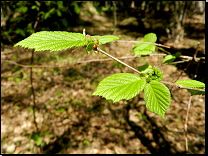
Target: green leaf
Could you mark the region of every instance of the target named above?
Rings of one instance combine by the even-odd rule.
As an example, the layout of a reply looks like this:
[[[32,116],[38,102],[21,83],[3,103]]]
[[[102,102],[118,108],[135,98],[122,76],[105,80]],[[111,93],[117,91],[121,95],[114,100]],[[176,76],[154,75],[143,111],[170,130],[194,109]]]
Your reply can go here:
[[[33,34],[27,38],[21,41],[14,45],[14,47],[19,46],[30,49],[35,49],[35,51],[46,51],[44,50],[57,51],[64,50],[75,46],[76,47],[80,47],[86,45],[87,43],[86,39],[84,35],[80,33],[72,33],[61,31],[42,31]]]
[[[57,93],[59,98],[62,96],[60,91],[55,92]]]
[[[50,14],[51,14],[55,12],[55,8],[53,8],[48,11]]]
[[[205,84],[202,82],[194,80],[179,80],[181,81],[176,81],[175,84],[177,84],[187,87],[199,88],[200,87],[205,88]]]
[[[102,45],[106,43],[111,42],[115,40],[116,40],[120,39],[116,36],[110,35],[107,35],[103,36],[91,36],[91,39],[94,40],[96,38],[98,38],[99,42],[99,45]]]
[[[13,80],[17,83],[21,82],[20,81],[20,78],[14,78]]]
[[[49,11],[48,13],[47,11],[44,15],[44,20],[46,20],[50,15]]]
[[[155,52],[155,45],[142,43],[136,43],[134,47],[133,46],[133,50],[135,54],[135,56],[138,55],[148,55],[152,53],[154,50]],[[157,39],[157,38],[156,34],[152,33],[149,33],[145,35],[144,37],[145,38],[139,41],[141,42],[146,42],[155,43]]]
[[[60,18],[62,15],[60,10],[57,10],[57,14]]]
[[[73,2],[75,12],[77,13],[75,14],[79,14],[80,13],[80,9],[76,1]]]
[[[88,44],[86,48],[86,51],[88,55],[92,49],[93,51],[94,42],[92,42]]]
[[[24,7],[21,7],[21,11],[24,13],[26,13],[28,9],[26,6],[22,6]]]
[[[152,81],[153,80],[158,81],[158,82],[162,80],[163,76],[163,73],[159,71],[161,70],[157,69],[159,68],[153,67],[153,70],[149,72],[148,76],[148,80],[146,81]]]
[[[28,137],[32,136],[31,135],[30,133],[27,133],[23,136]]]
[[[20,72],[20,78],[22,79],[24,77],[23,72]]]
[[[61,20],[64,26],[67,27],[68,26],[68,22],[65,18]]]
[[[21,34],[22,36],[26,36],[25,31],[21,30],[23,29],[17,28],[18,29],[14,32],[17,34]]]
[[[42,138],[40,137],[38,137],[36,141],[36,145],[39,146],[40,146],[42,142]]]
[[[64,8],[63,7],[63,1],[57,1],[58,9]]]
[[[190,92],[192,96],[195,95],[205,95],[205,92],[201,91],[199,91],[187,89],[188,91],[189,92]],[[198,88],[201,89],[206,89],[204,88]]]
[[[95,7],[98,14],[101,15],[102,11],[102,7],[97,6]]]
[[[144,91],[144,96],[146,104],[147,109],[148,109],[152,112],[153,112],[159,115],[163,118],[166,111],[169,108],[170,104],[170,93],[168,88],[163,84],[156,81],[151,81],[150,83],[145,86]]]
[[[163,64],[166,63],[170,63],[174,61],[175,59],[181,55],[181,52],[178,52],[172,55],[167,55],[164,57]]]
[[[48,7],[51,3],[51,1],[46,1],[45,3]],[[59,2],[59,1],[58,0],[58,2]]]
[[[49,138],[50,136],[50,132],[49,132],[45,130],[44,129],[42,133],[48,136]]]
[[[183,86],[188,87],[196,88],[205,90],[205,84],[202,82],[194,80],[179,80],[181,81],[176,81],[175,84],[178,84]],[[201,91],[198,91],[187,89],[191,94],[192,95],[205,95],[205,92]]]
[[[12,74],[20,70],[22,68],[20,66],[16,65],[15,64],[14,71],[12,71]]]
[[[30,107],[30,111],[33,115],[34,112],[35,111],[31,108]]]
[[[140,71],[142,73],[147,73],[153,71],[153,67],[150,65],[142,65],[144,66],[140,66],[138,69],[138,71]]]
[[[181,52],[177,52],[173,55],[175,55],[175,57],[179,57],[182,53]]]
[[[36,140],[37,140],[38,136],[39,138],[39,133],[35,134],[36,133],[32,134],[31,139]]]
[[[134,97],[142,91],[146,83],[146,81],[141,79],[139,76],[133,74],[127,73],[118,73],[120,74],[115,74],[105,78],[100,82],[97,89],[92,95],[98,95],[104,97],[108,100],[109,99],[113,100],[114,104],[116,102],[118,102],[123,99],[124,99],[128,100],[133,98]]]
[[[172,55],[166,55],[163,60],[163,64],[168,63],[169,63],[173,62],[176,58],[176,56]]]

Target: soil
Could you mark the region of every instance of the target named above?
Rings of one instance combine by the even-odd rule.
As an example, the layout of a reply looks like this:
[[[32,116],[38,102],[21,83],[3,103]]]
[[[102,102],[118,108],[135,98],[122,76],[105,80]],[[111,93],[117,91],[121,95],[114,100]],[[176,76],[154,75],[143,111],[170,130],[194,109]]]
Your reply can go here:
[[[32,133],[35,137],[36,131],[33,114],[33,97],[31,92],[30,77],[30,68],[21,68],[21,70],[13,73],[15,65],[3,62],[1,64],[1,153],[26,154],[36,153],[85,154],[141,154],[164,153],[168,154],[185,153],[185,141],[186,137],[184,127],[188,105],[190,97],[190,93],[184,89],[173,88],[171,92],[172,97],[170,107],[165,114],[165,120],[145,108],[145,102],[143,96],[143,92],[131,100],[114,103],[98,96],[91,96],[96,89],[99,82],[106,77],[118,73],[132,73],[134,72],[118,63],[113,61],[94,62],[63,68],[33,68],[33,85],[35,92],[35,113],[37,125],[42,141],[40,146],[36,145],[34,140],[29,137]],[[192,97],[191,105],[188,118],[187,127],[188,153],[193,154],[205,154],[205,96],[198,95]],[[34,58],[34,64],[39,65],[63,65],[72,64],[80,61],[107,58],[106,56],[92,52],[90,55],[86,54],[84,47],[77,49],[73,48],[55,53],[46,52],[36,52]],[[174,82],[183,70],[178,68],[174,65],[162,64],[163,56],[147,56],[136,58],[122,60],[126,63],[136,68],[142,65],[147,64],[159,67],[164,74],[163,81]],[[82,18],[83,21],[92,22],[94,26],[85,26],[87,34],[94,35],[112,35],[113,19],[106,16],[95,14],[87,18]],[[30,65],[31,50],[23,49],[18,47],[14,48],[10,45],[5,45],[3,51],[2,60],[12,60],[21,64]],[[116,57],[127,56],[134,56],[132,49],[135,43],[109,43],[100,47],[100,48]],[[180,49],[196,48],[197,42],[201,42],[200,49],[205,52],[205,45],[204,38],[194,39],[188,36],[182,41],[176,45],[172,43],[165,43],[167,36],[160,36],[159,42],[172,47]],[[143,36],[142,32],[132,32],[125,28],[117,28],[117,35],[122,40],[140,40]],[[69,28],[68,32],[77,32],[82,33],[83,25],[77,27]],[[187,73],[183,73],[179,80],[186,79],[191,79]],[[23,79],[20,78],[20,71],[23,73]],[[54,56],[57,54],[59,59]],[[188,22],[194,23],[194,20]],[[127,24],[121,21],[123,25]]]

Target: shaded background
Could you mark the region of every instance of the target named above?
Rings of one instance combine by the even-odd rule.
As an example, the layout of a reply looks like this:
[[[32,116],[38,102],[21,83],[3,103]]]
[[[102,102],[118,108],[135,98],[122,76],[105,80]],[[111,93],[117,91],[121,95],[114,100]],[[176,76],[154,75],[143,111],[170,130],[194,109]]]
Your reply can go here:
[[[185,152],[184,133],[183,128],[189,93],[183,90],[173,89],[172,93],[173,97],[171,107],[167,111],[165,120],[150,112],[145,110],[145,105],[142,93],[130,101],[122,101],[116,104],[99,97],[91,96],[98,84],[103,78],[116,73],[125,72],[133,72],[118,63],[111,61],[95,62],[64,68],[34,68],[34,86],[37,102],[36,113],[39,132],[37,132],[33,121],[33,106],[29,80],[30,76],[28,68],[23,68],[7,63],[1,63],[1,91],[2,95],[1,104],[1,135],[2,153],[139,153],[181,153]],[[106,1],[81,2],[77,1],[70,2],[64,1],[48,1],[44,2],[34,1],[1,1],[1,42],[2,60],[11,60],[21,64],[30,64],[31,56],[31,50],[11,47],[16,43],[37,31],[65,31],[82,33],[84,27],[89,35],[116,35],[123,40],[140,40],[146,34],[151,32],[156,33],[158,38],[157,43],[168,45],[174,49],[165,49],[172,53],[183,51],[183,55],[191,56],[196,50],[197,42],[200,41],[197,57],[205,56],[205,2],[198,2],[190,1],[186,2],[162,1],[157,2],[135,1],[118,1],[114,2]],[[192,100],[194,110],[190,111],[189,126],[188,124],[189,153],[205,153],[204,108],[204,97],[196,96]],[[38,52],[34,54],[34,65],[62,65],[75,63],[83,60],[102,59],[107,57],[95,54],[87,55],[84,48],[78,49],[72,48],[58,53]],[[137,68],[141,65],[146,64],[156,65],[163,69],[165,81],[174,82],[182,70],[186,67],[188,63],[184,63],[176,65],[161,65],[162,58],[156,57],[147,57],[123,61]],[[129,43],[113,43],[100,47],[116,57],[133,55],[132,49],[135,44]],[[187,71],[182,75],[181,79],[195,79],[205,82],[204,64],[195,63],[190,65]],[[39,140],[40,146],[35,145]]]

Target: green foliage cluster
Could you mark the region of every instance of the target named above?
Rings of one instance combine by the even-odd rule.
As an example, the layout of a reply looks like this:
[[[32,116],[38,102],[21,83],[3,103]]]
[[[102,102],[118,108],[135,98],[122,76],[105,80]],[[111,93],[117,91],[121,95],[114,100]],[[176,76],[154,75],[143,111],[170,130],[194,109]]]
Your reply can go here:
[[[133,98],[137,95],[144,90],[144,98],[146,103],[146,107],[151,111],[159,115],[164,118],[165,112],[169,108],[170,104],[170,91],[165,85],[159,82],[162,80],[163,74],[158,68],[148,65],[145,65],[138,68],[141,72],[139,76],[133,74],[127,73],[121,73],[112,75],[103,79],[99,84],[96,90],[92,95],[98,95],[104,97],[108,100],[109,99],[113,100],[113,102],[118,102],[123,99],[128,100]],[[90,50],[97,50],[97,46],[119,39],[118,37],[110,35],[104,36],[94,36],[86,35],[84,28],[83,34],[77,33],[73,33],[58,31],[43,31],[35,33],[23,40],[14,45],[14,47],[19,46],[26,48],[33,49],[36,51],[42,51],[46,50],[53,51],[58,51],[69,48],[74,47],[80,47],[86,45],[86,51],[89,55]],[[155,45],[151,44],[139,43],[133,48],[135,55],[141,54],[144,55],[148,55],[152,53],[155,49]],[[187,87],[191,87],[201,89],[205,89],[205,84],[201,82],[193,80],[186,80],[182,81],[177,81],[176,84]],[[140,41],[144,42],[155,43],[157,39],[156,34],[150,33],[145,35],[143,40]],[[188,90],[192,95],[196,95],[200,94],[204,95],[204,92],[198,91]],[[178,52],[175,56],[176,57],[180,55]],[[96,48],[93,47],[96,45]]]

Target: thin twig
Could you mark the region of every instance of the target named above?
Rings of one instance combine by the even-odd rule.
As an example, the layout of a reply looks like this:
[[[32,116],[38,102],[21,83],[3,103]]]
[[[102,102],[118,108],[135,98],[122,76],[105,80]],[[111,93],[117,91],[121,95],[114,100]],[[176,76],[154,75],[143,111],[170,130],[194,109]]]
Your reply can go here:
[[[164,84],[169,85],[182,89],[187,89],[199,91],[205,92],[205,90],[196,88],[188,87],[183,86],[178,84],[172,83],[171,82],[159,81]]]
[[[185,136],[186,148],[186,152],[188,155],[188,143],[187,132],[187,128],[188,116],[190,108],[192,97],[193,96],[190,96],[189,103],[188,102],[188,107],[187,111],[186,118],[184,126],[185,130]]]
[[[191,61],[189,61],[188,65],[186,67],[177,78],[175,81],[176,82],[181,76],[188,68],[192,62],[196,61],[196,54],[197,54],[200,42],[198,42],[196,50],[193,56]],[[170,88],[170,93],[172,90],[173,86]]]
[[[141,72],[140,72],[136,69],[130,66],[116,58],[109,54],[99,48],[97,48],[97,51],[102,53],[113,59],[118,62],[129,68],[138,73],[141,74]]]
[[[108,54],[110,58],[111,57],[112,59],[97,59],[85,61],[81,61],[77,63],[68,65],[58,66],[32,66],[24,65],[8,60],[2,60],[2,62],[9,62],[13,64],[17,65],[21,67],[28,68],[62,68],[72,66],[78,65],[84,63],[96,62],[109,61],[113,59],[116,60],[117,62],[118,58],[115,58],[112,56]],[[199,91],[203,91],[204,93],[204,90],[202,89],[193,88],[181,86],[182,85],[174,84],[175,83],[161,81],[162,83],[173,86],[184,89],[190,89]],[[120,59],[124,59],[131,58],[142,57],[138,55],[139,56],[135,56],[119,57],[119,58]],[[165,56],[167,54],[150,54],[150,56],[157,55]],[[139,73],[139,71],[135,71],[137,70],[131,67],[130,69],[134,70],[135,72]],[[122,62],[125,67],[126,65],[125,63],[119,60],[120,62],[120,63]],[[103,54],[107,54],[106,52]],[[128,65],[127,66],[128,68]]]
[[[199,64],[197,64],[197,67],[196,72],[194,76],[194,80],[197,76],[197,73],[199,68]]]
[[[34,68],[30,68],[30,75],[31,89],[33,97],[33,113],[34,121],[36,128],[37,132],[39,132],[38,127],[36,120],[35,110],[36,106],[35,91],[34,92],[33,81],[33,73],[32,69]],[[39,13],[38,11],[37,18],[37,19],[34,25],[33,29],[33,33],[37,32],[36,31],[36,29],[39,23],[40,17],[39,18]],[[33,64],[34,56],[34,49],[32,49],[31,54],[31,64]],[[39,8],[40,8],[42,3],[41,1]]]
[[[1,60],[1,62],[7,62],[17,65],[21,67],[28,68],[62,68],[66,67],[73,66],[85,63],[97,62],[108,61],[112,61],[111,57],[110,59],[94,59],[85,61],[81,61],[73,64],[68,65],[56,66],[51,66],[35,65],[33,66],[20,64],[13,61],[7,60]],[[144,55],[139,55],[135,56],[132,56],[118,57],[118,59],[124,59],[137,58],[142,56]],[[166,54],[151,54],[148,56],[166,56]]]
[[[134,68],[130,66],[125,63],[114,57],[102,50],[98,47],[97,50],[98,52],[102,52],[101,53],[106,55],[111,58],[127,67],[140,74],[142,73],[140,72]],[[183,89],[189,89],[194,90],[201,91],[205,92],[205,90],[196,88],[188,87],[187,87],[173,83],[161,81],[159,82],[170,85]]]
[[[177,64],[187,62],[190,60],[184,60],[182,61],[178,61],[170,63],[169,64],[169,65],[173,64]]]
[[[17,52],[15,51],[9,51],[7,52],[1,52],[1,55],[6,55],[7,54]]]
[[[164,45],[156,43],[145,42],[135,41],[130,41],[120,40],[116,40],[112,42],[124,42],[135,43],[139,43],[150,44],[158,46],[167,48],[171,48],[171,47]]]
[[[196,50],[193,56],[194,61],[196,62],[197,59],[196,58],[198,51],[200,43],[199,41],[197,44],[197,46]]]
[[[30,81],[32,94],[33,98],[32,97],[33,101],[33,115],[34,121],[36,128],[37,132],[39,132],[38,127],[36,120],[35,109],[36,105],[35,94],[33,84],[33,75],[32,68],[30,68]],[[31,65],[33,63],[34,53],[34,48],[32,51],[31,61]]]
[[[170,55],[171,53],[167,51],[162,48],[159,47],[157,48],[164,52]]]

